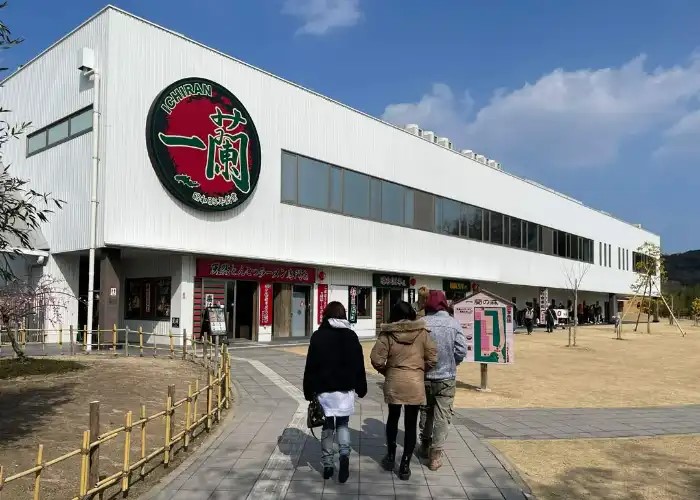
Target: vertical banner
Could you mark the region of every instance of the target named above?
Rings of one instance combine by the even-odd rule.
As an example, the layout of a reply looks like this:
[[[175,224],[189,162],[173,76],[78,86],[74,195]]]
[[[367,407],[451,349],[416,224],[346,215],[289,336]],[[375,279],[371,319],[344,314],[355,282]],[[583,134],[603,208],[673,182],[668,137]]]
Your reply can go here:
[[[348,289],[349,296],[348,301],[348,318],[349,322],[353,324],[357,322],[357,303],[358,287],[350,286]]]
[[[539,288],[539,304],[540,308],[539,323],[546,323],[546,311],[549,306],[548,288]]]
[[[267,327],[272,325],[273,309],[273,285],[269,283],[261,283],[260,286],[260,327]]]
[[[408,298],[409,296],[408,303],[413,307],[416,302],[416,289],[414,288],[410,288],[408,292]]]
[[[328,303],[328,284],[318,284],[317,297],[318,306],[317,309],[317,323],[320,324],[323,318],[323,313]]]
[[[513,310],[512,305],[484,292],[478,292],[454,304],[455,318],[460,322],[466,339],[467,347],[466,361],[479,363],[508,364],[513,363],[513,324],[512,320]]]

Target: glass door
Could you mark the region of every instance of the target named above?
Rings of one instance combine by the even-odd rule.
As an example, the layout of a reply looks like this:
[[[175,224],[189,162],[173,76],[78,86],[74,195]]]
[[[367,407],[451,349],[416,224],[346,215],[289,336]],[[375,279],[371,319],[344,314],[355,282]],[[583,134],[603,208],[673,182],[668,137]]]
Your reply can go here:
[[[306,286],[300,286],[294,285],[292,292],[292,298],[291,311],[292,315],[291,328],[291,337],[305,337],[308,335],[309,317],[308,311],[310,310],[309,304],[310,294],[310,287]]]

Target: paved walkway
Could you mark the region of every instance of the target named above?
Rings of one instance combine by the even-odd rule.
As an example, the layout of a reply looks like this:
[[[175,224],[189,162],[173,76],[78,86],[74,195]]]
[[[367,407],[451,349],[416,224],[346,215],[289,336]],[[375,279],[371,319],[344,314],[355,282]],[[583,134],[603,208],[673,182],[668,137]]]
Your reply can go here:
[[[646,436],[669,434],[700,433],[700,405],[679,407],[603,409],[458,409],[455,413],[454,426],[446,447],[447,462],[438,472],[432,472],[414,460],[411,479],[406,482],[381,469],[379,463],[385,451],[384,434],[385,408],[382,401],[380,377],[368,377],[369,393],[364,399],[358,400],[357,413],[351,419],[351,477],[345,485],[338,484],[336,479],[325,481],[321,478],[320,444],[306,429],[306,406],[301,389],[305,358],[273,348],[233,349],[235,381],[238,395],[234,418],[213,443],[179,468],[152,498],[164,500],[371,498],[503,500],[524,499],[527,488],[512,468],[484,439],[543,439]],[[399,442],[403,441],[403,430],[399,431]]]
[[[235,381],[239,395],[233,420],[207,449],[200,451],[196,459],[175,472],[176,476],[153,497],[159,500],[308,499],[392,498],[415,499],[525,500],[518,477],[464,424],[455,424],[446,447],[447,461],[439,471],[431,472],[414,459],[410,481],[401,481],[395,475],[381,469],[380,461],[385,452],[384,424],[385,410],[378,378],[369,378],[369,394],[358,402],[356,414],[351,419],[351,476],[346,484],[338,484],[336,478],[324,482],[321,475],[320,444],[306,429],[306,406],[301,389],[305,358],[270,348],[233,350]],[[400,428],[399,442],[403,441],[403,432]]]

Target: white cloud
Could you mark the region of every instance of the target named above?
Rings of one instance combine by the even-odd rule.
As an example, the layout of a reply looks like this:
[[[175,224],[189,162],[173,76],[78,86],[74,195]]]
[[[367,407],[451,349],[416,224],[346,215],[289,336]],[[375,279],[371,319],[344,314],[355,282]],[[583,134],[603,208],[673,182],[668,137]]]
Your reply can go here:
[[[548,164],[552,166],[585,167],[605,165],[615,160],[622,144],[627,140],[671,127],[665,137],[668,141],[679,138],[687,126],[682,121],[693,109],[700,94],[700,58],[692,57],[686,65],[645,70],[645,56],[639,56],[617,68],[589,69],[574,71],[555,70],[533,83],[512,91],[501,89],[495,92],[489,103],[472,115],[467,106],[455,99],[453,92],[445,84],[435,84],[431,92],[415,103],[393,104],[386,107],[383,118],[397,124],[416,122],[423,128],[434,128],[438,134],[449,136],[456,144],[505,161]]]
[[[657,160],[666,161],[682,157],[693,157],[697,158],[700,154],[700,110],[697,110],[684,116],[664,133],[664,143],[654,152],[654,156]]]
[[[358,0],[285,0],[282,12],[299,18],[304,24],[297,30],[297,34],[324,35],[334,28],[349,27],[358,23],[362,16]]]

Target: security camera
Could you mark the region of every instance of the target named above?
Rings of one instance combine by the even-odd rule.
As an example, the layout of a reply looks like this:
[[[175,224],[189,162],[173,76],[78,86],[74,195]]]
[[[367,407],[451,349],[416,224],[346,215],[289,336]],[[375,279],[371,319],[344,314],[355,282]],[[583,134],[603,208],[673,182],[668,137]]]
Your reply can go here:
[[[82,48],[79,53],[78,60],[78,69],[83,72],[89,72],[95,70],[95,55],[93,50],[89,48]]]

